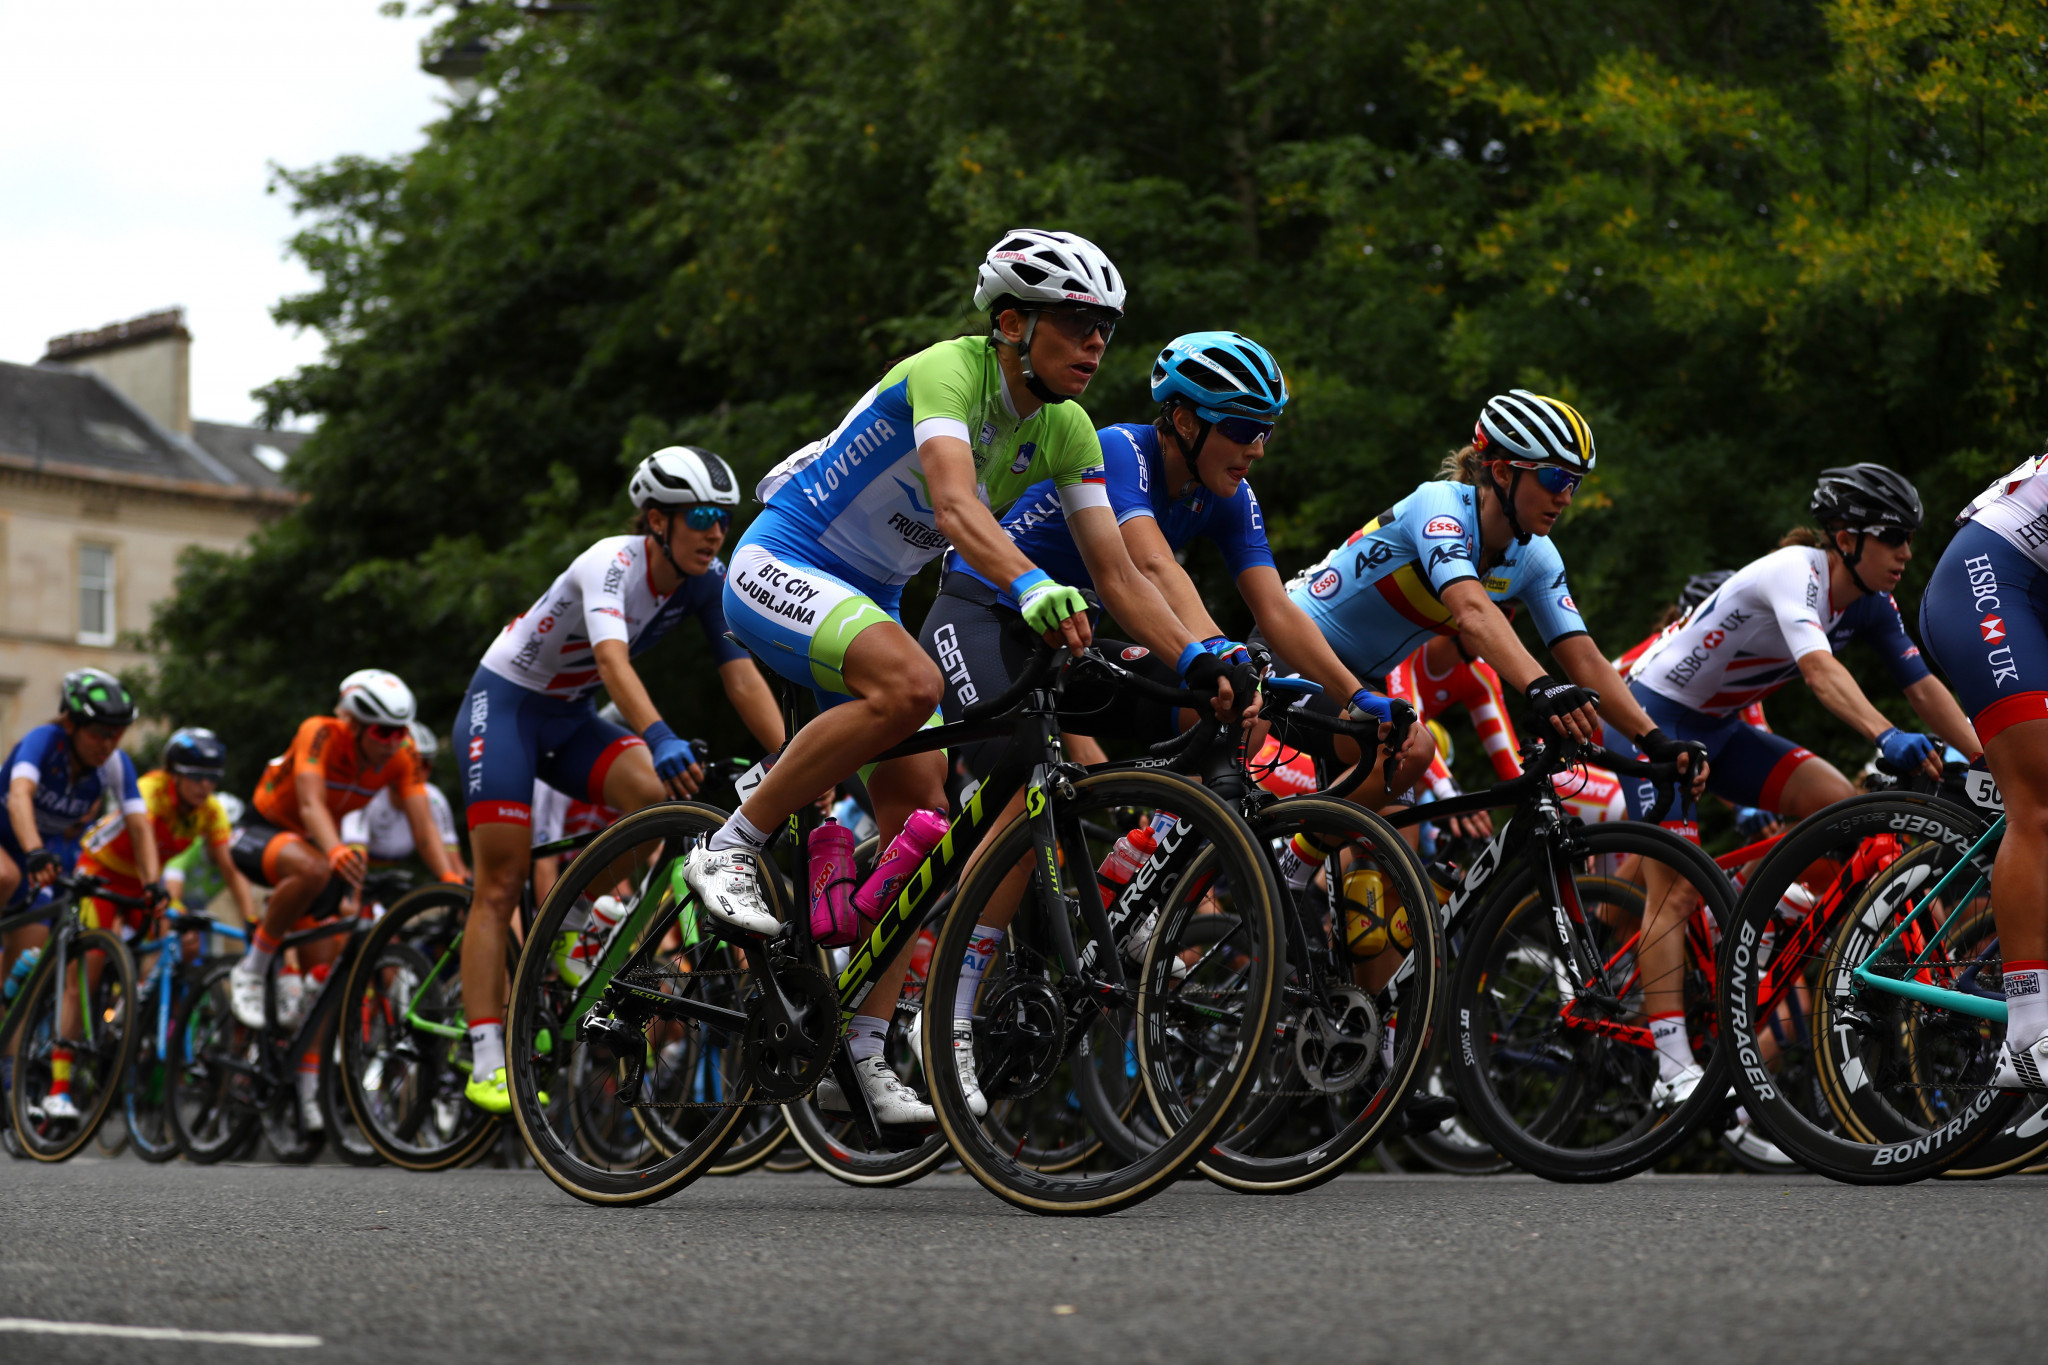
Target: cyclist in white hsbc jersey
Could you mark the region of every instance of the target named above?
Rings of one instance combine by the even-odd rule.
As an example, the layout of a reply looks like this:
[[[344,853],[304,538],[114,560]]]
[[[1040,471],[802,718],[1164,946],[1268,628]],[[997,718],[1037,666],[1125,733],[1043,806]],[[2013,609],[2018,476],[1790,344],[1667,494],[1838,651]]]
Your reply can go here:
[[[782,742],[781,712],[760,672],[726,638],[720,590],[726,568],[717,555],[738,499],[738,485],[724,459],[707,450],[675,445],[643,459],[629,482],[629,495],[641,514],[634,534],[602,539],[578,556],[529,609],[511,622],[484,653],[454,724],[477,884],[463,940],[462,984],[474,1065],[465,1096],[488,1113],[508,1113],[503,1034],[508,926],[531,864],[531,805],[535,779],[624,813],[697,789],[703,774],[689,746],[663,721],[631,663],[687,614],[697,618],[729,699],[757,740],[771,749]],[[600,717],[591,695],[601,684],[619,708],[624,725]]]
[[[994,514],[1040,480],[1052,480],[1075,534],[1129,587],[1124,625],[1143,642],[1177,654],[1179,675],[1196,686],[1220,681],[1232,670],[1177,619],[1152,584],[1132,567],[1108,505],[1100,446],[1087,413],[1073,401],[1091,382],[1122,309],[1125,287],[1114,266],[1094,244],[1068,233],[1021,229],[1005,234],[982,262],[974,298],[990,319],[989,333],[939,343],[895,365],[826,438],[783,461],[759,487],[767,509],[751,523],[734,554],[724,600],[732,628],[767,665],[816,692],[821,708],[724,827],[685,862],[685,876],[707,914],[746,934],[772,935],[781,928],[759,894],[756,855],[783,820],[929,721],[941,698],[941,672],[899,620],[902,585],[951,544],[988,581],[1005,585],[1031,629],[1078,652],[1093,638],[1084,597],[1037,567],[1005,534]],[[908,946],[872,988],[845,1041],[864,1094],[880,1122],[931,1122],[933,1110],[903,1086],[881,1053],[909,953]],[[944,759],[924,754],[880,764],[868,780],[882,842],[891,841],[915,808],[944,806]],[[986,959],[970,951],[961,991],[970,1000]],[[972,1053],[958,1048],[955,1057],[973,1097]],[[1249,664],[1235,670],[1249,684]]]
[[[1905,631],[1891,593],[1903,574],[1923,512],[1911,482],[1883,466],[1867,463],[1823,470],[1809,508],[1828,536],[1815,545],[1809,532],[1794,532],[1780,549],[1738,570],[1633,660],[1628,685],[1647,713],[1669,734],[1705,745],[1713,768],[1707,789],[1734,804],[1777,811],[1791,823],[1855,793],[1839,770],[1789,739],[1745,722],[1743,710],[1795,678],[1802,678],[1831,712],[1870,739],[1890,762],[1940,775],[1941,748],[1935,739],[1895,727],[1870,701],[1834,652],[1853,637],[1871,639],[1918,716],[1938,735],[1970,756],[1983,749],[1951,692],[1932,675]],[[1685,898],[1658,894],[1668,869],[1646,865],[1651,892],[1640,951],[1646,1010],[1660,1053],[1660,1080],[1652,1099],[1676,1105],[1689,1097],[1702,1072],[1692,1055],[1683,1016],[1684,941],[1675,930],[1692,908]],[[1624,783],[1632,818],[1660,820],[1696,837],[1674,809],[1658,810],[1648,784]]]

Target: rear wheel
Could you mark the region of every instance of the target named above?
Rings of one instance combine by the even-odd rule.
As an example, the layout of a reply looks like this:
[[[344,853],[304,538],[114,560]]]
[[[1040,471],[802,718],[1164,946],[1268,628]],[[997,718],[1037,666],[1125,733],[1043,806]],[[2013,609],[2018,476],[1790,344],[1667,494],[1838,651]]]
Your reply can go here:
[[[359,1133],[363,1146],[404,1169],[429,1171],[456,1167],[487,1151],[502,1123],[467,1102],[463,1092],[469,1077],[460,972],[460,938],[470,899],[466,889],[438,884],[423,887],[399,899],[367,935],[355,957],[339,1006],[336,1088],[348,1122],[334,1131]]]
[[[60,992],[54,952],[46,950],[46,959],[25,988],[29,993],[15,1032],[12,1098],[12,1120],[25,1154],[46,1162],[64,1161],[90,1143],[118,1096],[130,1068],[138,1039],[134,962],[125,944],[111,933],[95,930],[78,933],[64,950],[64,983],[74,995],[69,1028],[59,1016]],[[58,1071],[63,1071],[74,1118],[56,1116],[47,1111]]]
[[[180,1152],[198,1164],[212,1164],[238,1153],[254,1134],[258,1119],[255,1076],[261,1063],[259,1037],[233,1016],[229,978],[234,964],[222,962],[208,969],[175,1009],[171,1023],[171,1044],[166,1075],[166,1106]]]

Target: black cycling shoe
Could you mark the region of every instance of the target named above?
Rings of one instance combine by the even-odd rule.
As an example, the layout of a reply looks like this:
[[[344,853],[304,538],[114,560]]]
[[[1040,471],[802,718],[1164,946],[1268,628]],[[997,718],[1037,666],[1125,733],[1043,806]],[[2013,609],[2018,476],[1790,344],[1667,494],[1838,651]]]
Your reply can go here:
[[[1398,1132],[1393,1135],[1403,1137],[1432,1130],[1458,1113],[1459,1105],[1453,1097],[1416,1090],[1409,1095],[1398,1118]]]

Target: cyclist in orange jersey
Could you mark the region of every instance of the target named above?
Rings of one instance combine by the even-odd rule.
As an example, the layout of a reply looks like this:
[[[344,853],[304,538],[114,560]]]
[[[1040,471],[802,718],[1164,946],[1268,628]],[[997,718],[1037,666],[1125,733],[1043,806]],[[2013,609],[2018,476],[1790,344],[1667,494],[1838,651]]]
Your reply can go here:
[[[367,865],[364,848],[341,840],[339,818],[368,804],[378,791],[390,786],[412,825],[419,855],[443,882],[464,882],[441,845],[425,790],[427,776],[408,729],[417,712],[413,695],[401,680],[385,670],[365,669],[343,680],[335,714],[306,719],[286,752],[267,766],[254,798],[254,813],[232,845],[233,862],[247,877],[273,889],[261,923],[230,979],[235,1015],[250,1028],[265,1026],[264,976],[283,938],[302,917],[330,915],[349,886],[359,888]],[[339,945],[329,940],[310,945],[301,955],[310,965],[331,957]]]

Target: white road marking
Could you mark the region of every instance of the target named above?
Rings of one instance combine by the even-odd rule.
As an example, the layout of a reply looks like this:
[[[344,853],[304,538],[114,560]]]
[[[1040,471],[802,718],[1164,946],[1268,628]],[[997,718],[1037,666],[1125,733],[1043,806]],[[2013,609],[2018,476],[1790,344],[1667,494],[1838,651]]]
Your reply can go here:
[[[52,1335],[112,1337],[139,1340],[154,1340],[280,1348],[305,1348],[322,1346],[322,1339],[316,1336],[266,1333],[199,1331],[174,1328],[62,1322],[23,1318],[0,1318],[0,1332],[15,1332]]]

